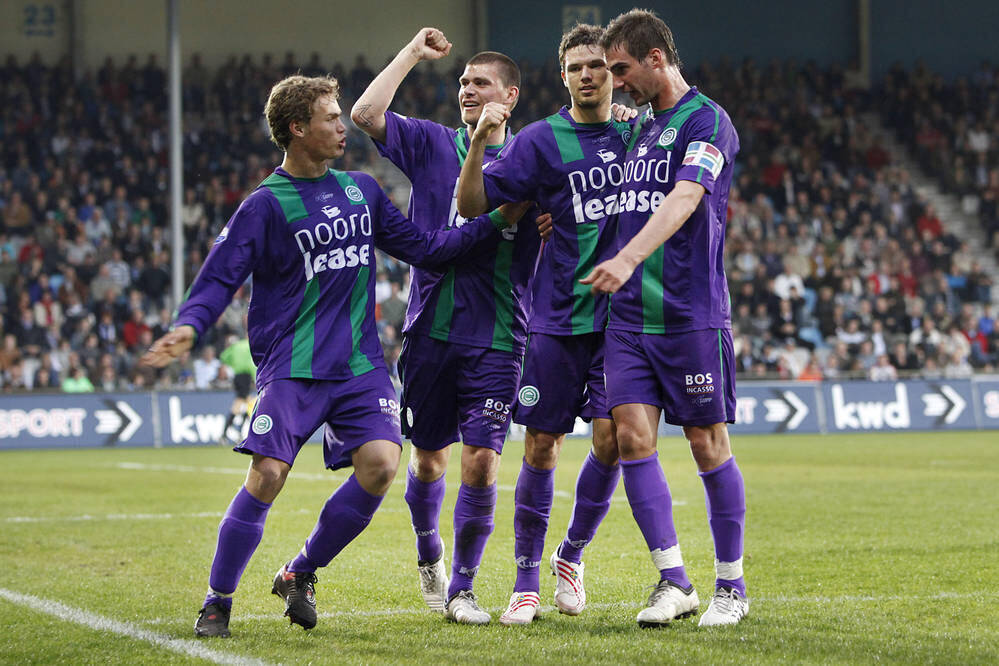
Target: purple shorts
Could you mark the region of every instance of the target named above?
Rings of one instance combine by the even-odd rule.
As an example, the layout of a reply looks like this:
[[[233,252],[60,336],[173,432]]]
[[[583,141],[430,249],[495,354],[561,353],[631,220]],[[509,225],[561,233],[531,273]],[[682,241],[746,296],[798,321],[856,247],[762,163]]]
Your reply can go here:
[[[731,333],[729,329],[707,329],[675,334],[643,334],[619,330],[607,330],[606,335],[606,382],[609,408],[630,403],[650,404],[662,408],[666,423],[682,426],[705,426],[723,422],[734,423],[736,400],[734,369],[734,355]]]
[[[604,380],[604,333],[593,333],[572,336],[532,333],[529,338],[514,415],[516,423],[550,433],[572,433],[577,415],[588,421],[593,418],[610,418]]]
[[[399,410],[396,394],[385,368],[376,368],[364,374],[347,380],[275,379],[261,388],[256,402],[248,437],[233,450],[243,453],[263,455],[281,460],[291,465],[302,447],[319,427],[325,423],[324,458],[327,468],[334,469],[350,466],[352,452],[371,440],[388,440],[401,445]]]
[[[400,374],[403,382],[402,407],[403,434],[418,448],[425,450],[439,450],[460,440],[466,445],[489,448],[501,453],[510,426],[510,415],[518,384],[521,356],[512,352],[446,342],[425,336],[406,336],[399,361]]]

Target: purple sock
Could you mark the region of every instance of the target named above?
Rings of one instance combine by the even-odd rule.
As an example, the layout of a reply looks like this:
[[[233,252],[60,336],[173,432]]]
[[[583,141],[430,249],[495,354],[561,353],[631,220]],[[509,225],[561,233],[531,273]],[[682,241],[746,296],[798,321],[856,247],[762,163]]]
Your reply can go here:
[[[472,487],[461,483],[454,511],[454,529],[455,535],[452,566],[452,575],[448,593],[449,599],[462,590],[472,590],[473,580],[478,570],[487,541],[494,527],[494,516],[497,494],[496,483],[484,488]]]
[[[412,469],[408,469],[405,499],[410,509],[413,528],[417,538],[416,543],[418,560],[427,563],[435,561],[442,555],[442,545],[439,533],[439,518],[445,494],[446,485],[444,475],[432,482],[424,482],[417,478]]]
[[[658,459],[659,454],[655,453],[647,458],[630,461],[621,460],[622,474],[626,491],[633,515],[647,543],[662,580],[669,580],[684,588],[690,587],[690,583],[683,566],[672,516],[672,500],[664,473]]]
[[[313,572],[318,568],[327,566],[334,557],[348,544],[361,533],[370,522],[384,497],[370,494],[361,487],[355,475],[351,475],[327,501],[319,516],[317,523],[307,540],[303,549],[288,566],[288,571],[299,572]]]
[[[742,572],[743,543],[746,508],[743,477],[733,456],[720,466],[708,472],[700,473],[705,489],[706,501],[710,527],[714,539],[716,559],[716,587],[731,587],[746,595],[746,587]]]
[[[517,567],[517,574],[514,592],[540,592],[540,566],[542,561],[545,541],[554,493],[554,469],[548,470],[534,468],[524,460],[517,482],[515,493],[514,529],[515,539],[515,559]]]
[[[577,564],[581,562],[583,549],[593,539],[600,524],[609,510],[612,496],[617,486],[620,476],[621,465],[607,466],[598,460],[591,451],[581,467],[577,481],[572,515],[566,535],[559,549],[559,557]]]
[[[241,487],[230,504],[219,526],[217,546],[211,568],[209,584],[210,590],[205,600],[206,605],[214,601],[220,601],[231,606],[231,596],[235,591],[239,581],[262,536],[266,516],[271,504],[262,502],[249,493],[245,487]]]

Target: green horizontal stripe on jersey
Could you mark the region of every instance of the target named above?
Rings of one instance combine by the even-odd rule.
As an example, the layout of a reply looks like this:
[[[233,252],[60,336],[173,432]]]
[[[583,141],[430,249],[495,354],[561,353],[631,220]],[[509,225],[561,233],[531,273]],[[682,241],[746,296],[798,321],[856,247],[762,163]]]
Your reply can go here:
[[[500,242],[496,252],[493,277],[493,295],[495,310],[495,322],[491,348],[509,351],[513,351],[513,342],[514,298],[512,281],[510,277],[510,272],[513,261],[514,242],[505,240]]]
[[[559,114],[553,114],[545,119],[547,123],[551,126],[553,133],[563,164],[565,164],[583,159],[584,153],[575,129],[566,119]]]
[[[643,262],[641,283],[642,289],[643,333],[661,333],[664,329],[664,298],[662,281],[663,277],[664,246],[660,246]]]
[[[312,367],[313,354],[315,345],[315,334],[316,312],[318,302],[319,290],[318,278],[314,278],[307,283],[300,308],[294,324],[291,365],[290,373],[293,378],[313,378]]]
[[[573,301],[571,319],[572,336],[594,332],[595,298],[590,289],[590,285],[582,284],[578,281],[587,276],[594,268],[596,261],[596,253],[599,236],[599,227],[595,222],[575,225],[578,253],[578,260],[573,276]]]
[[[274,172],[260,184],[269,190],[276,198],[286,219],[286,223],[291,224],[309,216],[300,194],[291,180]]]
[[[367,315],[368,293],[368,281],[370,269],[368,266],[362,266],[359,270],[351,292],[350,303],[350,318],[352,342],[352,352],[348,364],[355,377],[371,371],[374,367],[368,358],[361,352],[360,347],[363,331],[363,326]]]
[[[362,192],[352,177],[346,172],[330,169],[344,193],[350,203],[356,205],[364,205],[367,203]],[[348,188],[352,188],[356,193],[360,195],[360,199],[351,198],[348,194]]]

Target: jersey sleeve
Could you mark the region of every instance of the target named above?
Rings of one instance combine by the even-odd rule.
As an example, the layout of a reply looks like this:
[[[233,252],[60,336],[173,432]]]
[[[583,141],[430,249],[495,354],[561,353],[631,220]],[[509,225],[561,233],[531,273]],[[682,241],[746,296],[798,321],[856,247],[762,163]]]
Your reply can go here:
[[[199,338],[212,326],[231,301],[234,294],[252,272],[263,254],[267,223],[271,213],[269,203],[263,195],[250,195],[240,206],[220,233],[191,286],[186,300],[179,306],[174,326],[189,325],[194,328]]]
[[[386,139],[384,143],[372,139],[379,153],[388,159],[407,175],[419,169],[428,167],[430,139],[434,131],[440,131],[441,126],[431,121],[410,118],[390,111],[385,111],[386,127]]]
[[[536,200],[543,182],[548,160],[543,158],[537,145],[538,133],[530,126],[519,133],[505,146],[496,159],[484,165],[482,170],[484,187],[490,208],[495,208],[504,203]]]
[[[681,164],[676,173],[676,180],[686,180],[699,183],[710,193],[725,164],[733,161],[738,148],[738,141],[731,123],[726,114],[713,105],[707,105],[692,115],[684,125],[683,137],[686,143],[682,157]]]
[[[457,229],[443,229],[427,232],[420,231],[390,200],[373,178],[364,174],[352,173],[358,184],[365,182],[364,192],[374,202],[373,209],[374,244],[379,249],[396,258],[421,268],[432,268],[448,263],[475,250],[479,244],[491,238],[506,226],[498,212],[481,216]]]

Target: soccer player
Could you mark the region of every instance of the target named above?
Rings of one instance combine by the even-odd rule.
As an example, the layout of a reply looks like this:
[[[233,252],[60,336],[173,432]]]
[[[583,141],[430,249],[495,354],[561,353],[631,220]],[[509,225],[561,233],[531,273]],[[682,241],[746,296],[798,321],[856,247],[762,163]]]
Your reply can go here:
[[[222,363],[231,369],[233,373],[233,387],[235,394],[221,439],[220,444],[230,446],[242,439],[241,435],[246,417],[249,410],[249,395],[255,382],[256,370],[248,339],[244,338],[238,339],[234,336],[229,336],[232,338],[229,345],[224,349],[219,358]],[[229,437],[230,428],[234,428],[235,436]]]
[[[603,29],[581,24],[564,35],[558,49],[562,77],[571,99],[571,106],[524,128],[493,162],[481,168],[481,157],[488,138],[509,112],[500,104],[487,104],[475,130],[459,183],[458,212],[471,216],[508,201],[534,200],[552,216],[552,235],[545,245],[532,286],[533,313],[514,421],[527,426],[524,458],[516,487],[514,523],[517,576],[508,608],[499,621],[504,624],[529,624],[539,611],[539,573],[554,491],[554,472],[564,437],[579,416],[593,423],[593,447],[579,474],[573,515],[565,540],[549,560],[556,578],[555,603],[561,612],[577,616],[585,605],[582,552],[607,512],[619,477],[618,452],[604,390],[604,327],[607,316],[607,296],[594,294],[580,282],[607,253],[614,232],[608,221],[617,210],[624,152],[631,132],[629,123],[613,121],[611,109],[612,81],[600,41]]]
[[[314,589],[316,568],[325,566],[367,526],[394,478],[401,452],[398,407],[374,324],[374,245],[410,263],[443,262],[475,249],[476,244],[498,235],[485,217],[461,230],[421,233],[395,208],[373,178],[363,173],[330,170],[326,161],[343,155],[346,131],[337,100],[339,89],[335,78],[291,76],[274,85],[264,109],[273,140],[285,153],[284,161],[244,201],[217,238],[176,317],[173,329],[154,343],[142,361],[159,368],[185,352],[213,324],[250,273],[254,286],[247,327],[260,390],[248,437],[234,449],[253,456],[245,482],[222,519],[206,599],[195,626],[197,636],[227,636],[233,592],[262,535],[265,518],[304,442],[325,423],[325,463],[332,470],[353,465],[354,471],[326,503],[300,554],[279,569],[271,590],[286,600],[286,617],[308,630],[316,624]]]
[[[509,229],[481,254],[441,272],[414,268],[401,357],[403,432],[413,443],[405,496],[415,532],[421,593],[430,608],[461,624],[488,624],[491,615],[478,606],[472,585],[494,524],[497,471],[517,389],[526,336],[525,296],[541,240],[531,224]],[[452,47],[440,30],[425,27],[406,45],[357,100],[351,116],[357,126],[372,137],[379,152],[401,169],[413,183],[408,215],[420,230],[460,227],[468,221],[457,213],[455,193],[460,170],[469,150],[469,136],[487,102],[496,102],[511,110],[519,98],[520,72],[510,57],[494,52],[482,52],[469,59],[459,81],[458,100],[463,127],[453,129],[428,120],[408,118],[387,110],[402,80],[419,61],[443,58]],[[460,486],[454,512],[454,542],[450,581],[444,562],[444,545],[438,529],[445,490],[445,475],[452,442],[462,441]],[[511,136],[503,122],[488,136],[484,159],[493,159]]]
[[[698,612],[698,597],[686,574],[672,518],[670,493],[655,449],[661,410],[669,423],[682,426],[705,487],[709,521],[715,547],[716,585],[710,605],[700,620],[700,626],[738,623],[749,610],[742,564],[745,506],[743,478],[732,455],[726,423],[733,422],[736,403],[729,299],[723,261],[727,201],[739,139],[728,115],[719,105],[685,82],[671,31],[663,21],[648,11],[632,10],[612,20],[602,41],[616,86],[628,92],[637,105],[651,104],[651,112],[640,119],[627,150],[619,218],[617,255],[599,264],[583,282],[599,292],[612,293],[605,360],[607,393],[617,431],[624,484],[633,513],[662,579],[637,618],[641,626],[656,626]]]

